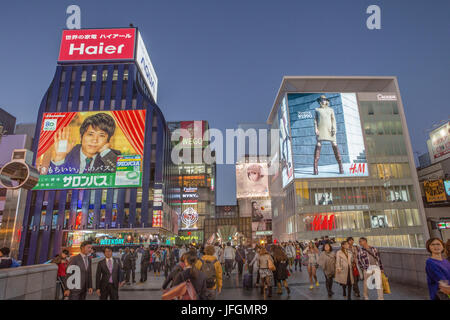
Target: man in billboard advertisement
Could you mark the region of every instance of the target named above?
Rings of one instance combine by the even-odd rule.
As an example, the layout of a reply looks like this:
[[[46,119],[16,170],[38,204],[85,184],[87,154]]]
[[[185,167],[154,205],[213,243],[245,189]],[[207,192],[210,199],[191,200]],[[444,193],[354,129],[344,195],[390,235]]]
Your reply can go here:
[[[66,189],[75,188],[80,189],[126,187],[141,187],[142,163],[145,126],[145,110],[124,110],[122,111],[101,111],[54,113],[44,113],[36,161],[36,164],[41,174],[35,189]]]
[[[56,133],[54,139],[54,150],[50,164],[49,174],[56,174],[57,169],[68,172],[73,168],[73,173],[115,172],[117,156],[121,154],[120,150],[110,149],[110,142],[111,138],[114,134],[116,125],[114,119],[109,115],[105,113],[97,113],[86,118],[80,127],[80,144],[73,146],[73,143],[68,144],[70,137],[70,129],[66,127]]]
[[[293,161],[295,169],[294,174],[295,178],[321,178],[359,176],[368,176],[368,168],[357,100],[355,93],[299,93],[295,94],[288,94],[288,100],[292,141]]]
[[[286,97],[284,97],[281,103],[279,114],[280,141],[280,151],[281,157],[280,161],[281,163],[282,179],[283,189],[293,179],[294,173],[294,169],[292,157],[292,145],[291,136],[289,132],[289,115],[287,109],[286,101]]]
[[[266,197],[269,195],[268,186],[268,171],[267,164],[263,163],[247,163],[236,165],[237,189],[237,198],[254,197]]]

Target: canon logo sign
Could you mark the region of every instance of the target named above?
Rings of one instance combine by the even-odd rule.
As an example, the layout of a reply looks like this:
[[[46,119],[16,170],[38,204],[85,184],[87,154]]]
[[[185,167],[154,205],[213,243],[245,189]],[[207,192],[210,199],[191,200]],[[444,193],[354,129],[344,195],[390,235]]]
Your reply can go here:
[[[135,54],[136,28],[127,28],[125,29],[92,29],[70,30],[64,30],[63,33],[58,61],[80,61],[85,60],[89,61],[96,60],[134,60]]]

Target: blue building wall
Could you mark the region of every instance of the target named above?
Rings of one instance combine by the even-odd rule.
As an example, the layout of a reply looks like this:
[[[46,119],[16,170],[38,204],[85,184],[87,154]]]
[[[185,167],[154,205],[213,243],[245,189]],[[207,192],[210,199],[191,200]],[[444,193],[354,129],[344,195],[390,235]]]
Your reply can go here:
[[[116,228],[151,227],[152,219],[152,203],[149,199],[149,192],[152,192],[154,183],[165,183],[168,179],[167,172],[163,170],[169,158],[167,126],[163,114],[143,84],[144,82],[134,63],[74,65],[58,65],[52,83],[43,98],[39,109],[33,151],[36,156],[40,132],[40,125],[45,112],[147,109],[143,166],[142,202],[137,201],[137,188],[130,188],[130,201],[126,202],[126,188],[106,189],[106,204],[102,204],[102,189],[84,190],[33,191],[28,194],[19,253],[19,258],[27,265],[44,262],[61,251],[63,230],[73,230],[78,209],[82,212],[81,227],[85,229],[87,225],[89,209],[94,211],[93,229],[99,229],[101,209],[105,210],[105,225],[112,229]],[[141,224],[137,226],[135,220],[137,207],[141,209]],[[117,207],[117,222],[112,226],[112,209]],[[124,225],[124,210],[129,209],[129,224]],[[65,214],[70,209],[69,222],[65,225]],[[117,69],[117,80],[113,80],[113,71]],[[84,77],[84,96],[80,95]],[[156,155],[156,161],[152,163],[152,150]],[[156,141],[152,141],[152,132],[156,132]],[[102,76],[104,69],[108,72],[105,80]],[[97,72],[96,80],[92,81],[93,72]],[[114,193],[117,189],[117,200],[114,204]],[[90,203],[92,193],[94,198],[94,204]],[[45,219],[41,220],[42,212],[45,212]],[[153,127],[154,119],[156,116],[156,127]],[[128,71],[128,80],[123,78]],[[105,107],[100,108],[102,99]],[[125,106],[121,104],[125,99]],[[133,107],[133,98],[136,102]]]

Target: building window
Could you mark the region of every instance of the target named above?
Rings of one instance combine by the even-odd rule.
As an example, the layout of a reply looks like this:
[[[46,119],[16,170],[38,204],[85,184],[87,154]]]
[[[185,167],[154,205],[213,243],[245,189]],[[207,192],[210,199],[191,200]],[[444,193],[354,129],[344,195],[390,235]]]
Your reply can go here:
[[[108,76],[108,71],[107,70],[103,70],[102,75],[102,81],[106,81]]]
[[[123,80],[128,80],[128,74],[129,76],[128,70],[126,70],[124,71]]]
[[[97,79],[97,70],[93,70],[91,78],[91,81],[96,81]]]
[[[87,72],[85,69],[83,72],[82,70],[81,81],[81,82],[85,82],[87,78]]]
[[[117,69],[113,71],[113,79],[111,80],[116,81],[118,80],[118,70]]]

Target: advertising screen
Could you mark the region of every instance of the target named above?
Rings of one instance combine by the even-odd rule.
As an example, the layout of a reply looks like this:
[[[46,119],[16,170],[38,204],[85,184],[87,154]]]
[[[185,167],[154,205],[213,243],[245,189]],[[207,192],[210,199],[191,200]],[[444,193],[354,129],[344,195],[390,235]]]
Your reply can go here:
[[[328,193],[327,192],[323,193],[316,193],[315,196],[315,204],[318,205],[332,205],[333,203],[333,197],[332,193]]]
[[[121,111],[98,111],[54,113],[44,113],[40,133],[36,164],[40,174],[39,180],[34,190],[51,189],[83,189],[129,187],[140,187],[142,178],[142,167],[145,129],[145,110],[123,110]]]
[[[90,61],[101,61],[134,60],[135,50],[136,29],[132,28],[126,28],[124,29],[84,29],[64,30],[62,36],[58,61],[60,62],[69,61],[81,61],[85,60]]]
[[[298,93],[296,94],[288,94],[288,98],[290,125],[292,137],[292,148],[295,178],[320,178],[343,177],[361,177],[369,174],[357,100],[355,93]]]
[[[434,130],[430,134],[429,147],[430,155],[432,162],[440,161],[450,157],[450,121],[444,125]]]
[[[269,196],[268,183],[268,168],[266,163],[245,163],[241,164],[236,164],[236,185],[237,198],[260,197],[265,197]]]
[[[140,71],[144,77],[145,82],[151,93],[156,103],[157,99],[158,80],[153,66],[146,48],[140,33],[138,33],[138,40],[137,47],[136,62]]]
[[[445,180],[444,183],[445,188],[447,196],[449,196],[450,198],[450,180]]]
[[[371,228],[386,228],[388,227],[388,223],[386,215],[373,215],[375,216],[371,216]]]
[[[272,217],[271,200],[251,200],[251,206],[252,228],[252,232],[261,231],[265,231],[269,230],[269,226],[271,225]]]
[[[433,181],[425,181],[424,184],[424,190],[426,197],[427,202],[434,202],[445,201],[447,200],[446,193],[443,182],[443,180],[437,180]]]
[[[289,115],[287,109],[287,104],[286,97],[284,97],[281,103],[279,110],[278,116],[279,120],[280,138],[280,160],[282,176],[282,184],[283,188],[293,180],[294,176],[294,169],[292,151],[292,139],[289,130]]]

